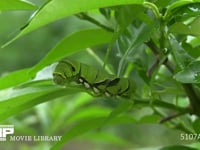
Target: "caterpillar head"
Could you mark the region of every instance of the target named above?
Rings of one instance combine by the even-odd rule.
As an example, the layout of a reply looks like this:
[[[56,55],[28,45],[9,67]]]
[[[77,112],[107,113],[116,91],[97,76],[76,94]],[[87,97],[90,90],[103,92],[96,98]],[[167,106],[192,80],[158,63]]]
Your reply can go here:
[[[64,85],[72,81],[76,81],[77,77],[78,78],[80,70],[80,63],[79,63],[72,61],[71,61],[67,59],[63,59],[65,60],[61,60],[56,67],[53,74],[53,80],[56,84],[63,85]]]

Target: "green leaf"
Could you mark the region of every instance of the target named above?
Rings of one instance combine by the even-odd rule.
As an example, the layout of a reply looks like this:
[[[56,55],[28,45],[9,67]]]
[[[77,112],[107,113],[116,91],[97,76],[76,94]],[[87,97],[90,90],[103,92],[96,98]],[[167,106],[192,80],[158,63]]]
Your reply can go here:
[[[191,31],[189,27],[183,23],[181,22],[177,22],[175,23],[171,26],[169,28],[169,32],[174,33],[183,34],[187,34],[185,35],[190,34],[191,34]]]
[[[143,14],[145,9],[144,8],[142,5],[125,5],[127,6],[123,6],[115,8],[115,16],[117,23],[118,21],[118,25],[119,25],[121,30],[123,31],[134,19],[138,18],[140,14]]]
[[[38,71],[47,65],[48,65],[63,58],[79,51],[88,47],[90,47],[107,43],[110,41],[111,41],[112,35],[112,33],[101,29],[84,29],[86,30],[79,31],[72,34],[66,37],[51,50],[39,63],[32,68],[30,72],[31,76],[34,76],[37,71]]]
[[[191,46],[192,51],[195,47],[196,48],[200,46],[200,38],[198,37],[188,37],[187,41],[185,42],[191,45]],[[199,56],[198,54],[197,56]]]
[[[23,30],[13,39],[4,45],[3,47],[20,37],[43,26],[59,19],[75,14],[80,12],[84,12],[90,10],[99,8],[112,6],[130,4],[142,4],[144,0],[115,0],[117,1],[109,0],[100,0],[102,1],[91,0],[51,0],[42,7],[35,15],[32,19],[27,25],[27,27]]]
[[[122,137],[117,136],[111,133],[107,133],[102,131],[100,132],[97,131],[97,132],[87,135],[86,134],[86,138],[88,138],[88,139],[93,141],[96,140],[99,142],[99,141],[103,142],[102,141],[109,144],[114,144],[112,145],[127,147],[127,148],[133,146],[132,144],[134,143],[128,141]],[[85,139],[85,135],[83,138]]]
[[[194,60],[183,48],[178,42],[174,36],[170,36],[169,42],[170,42],[172,54],[176,62],[176,63],[181,70],[182,70],[190,63]]]
[[[67,124],[78,121],[87,119],[88,118],[92,118],[93,116],[97,117],[101,117],[109,114],[110,111],[111,110],[105,107],[95,106],[91,106],[93,107],[79,108],[79,109],[78,113],[76,110],[75,114],[70,115],[70,117],[67,121]]]
[[[129,108],[130,110],[130,106],[131,108],[133,103],[130,101],[125,100],[111,112],[105,120],[104,123],[107,122],[113,118],[114,118],[124,112],[128,110]]]
[[[41,81],[37,81],[39,84],[39,82],[44,85],[40,86],[42,85],[36,85],[32,84],[33,85],[35,86],[30,86],[31,85],[32,82],[28,82],[30,83],[28,87],[27,85],[27,84],[27,83],[26,83],[22,85],[20,85],[16,87],[3,90],[0,91],[0,100],[3,101],[8,100],[12,98],[28,94],[33,93],[41,92],[42,91],[46,91],[52,89],[53,89],[57,86],[54,86],[53,82],[50,80],[48,80],[48,84],[44,83],[44,82],[42,79]]]
[[[101,121],[105,118],[99,117],[95,118],[97,119],[94,118],[90,120],[88,120],[88,119],[81,122],[77,124],[73,127],[67,132],[63,135],[61,141],[55,144],[51,149],[51,150],[55,150],[59,149],[66,143],[71,139],[80,135],[86,132],[94,129],[98,127],[99,127],[99,125],[103,122]]]
[[[37,9],[37,6],[30,2],[25,0],[21,1],[23,0],[0,0],[0,9],[1,11],[10,10],[32,10]]]
[[[175,74],[174,78],[178,81],[182,83],[200,83],[200,61],[195,61],[191,63],[185,68],[181,71],[176,74]]]
[[[62,137],[61,141],[60,141],[54,145],[51,149],[51,150],[55,150],[59,149],[66,143],[73,138],[74,138],[83,134],[87,132],[95,129],[101,126],[104,121],[105,121],[105,117],[92,117],[94,118],[87,119],[79,122],[67,131]],[[105,123],[111,125],[115,124],[124,123],[134,123],[135,121],[135,120],[129,117],[121,116],[123,117],[119,117],[113,118],[107,122]]]
[[[17,86],[22,86],[22,83],[25,88],[25,86],[28,87],[33,86],[39,84],[45,86],[43,85],[49,84],[49,80],[40,80],[42,79],[38,80],[38,79],[33,81],[29,73],[31,69],[29,68],[26,69],[18,70],[7,74],[1,77],[0,78],[0,90],[3,89],[9,88]],[[50,72],[43,72],[45,73],[42,73],[46,75],[52,73]]]
[[[55,102],[45,106],[49,107],[48,108],[48,111],[46,111],[47,120],[51,119],[53,120],[57,120],[49,128],[49,132],[47,133],[53,133],[57,132],[57,129],[62,130],[66,130],[66,126],[75,121],[77,121],[85,118],[81,118],[83,117],[90,117],[88,116],[87,115],[87,107],[84,107],[90,105],[93,101],[94,100],[92,96],[84,92],[80,92],[82,93],[71,93],[69,96],[65,97],[57,98]],[[84,113],[82,116],[81,112],[84,111],[86,112]],[[64,104],[63,101],[63,100],[65,100]],[[101,110],[104,111],[105,109]],[[79,92],[78,89],[77,92]],[[94,107],[96,108],[95,105]],[[102,106],[101,108],[103,108]],[[78,113],[77,111],[78,109]],[[80,113],[79,111],[80,109]],[[52,119],[51,117],[52,115]]]
[[[14,86],[24,82],[30,79],[29,74],[28,76],[28,72],[31,70],[29,69],[22,69],[24,70],[19,70],[8,74],[0,78],[0,89],[2,89]]]
[[[160,116],[156,115],[151,115],[147,116],[144,116],[140,121],[139,119],[139,123],[158,123],[156,122],[160,121]]]
[[[160,10],[167,7],[169,4],[171,0],[167,0],[163,1],[164,0],[158,0],[154,2],[157,7],[159,7]]]
[[[172,146],[164,147],[158,150],[195,150],[197,149],[185,146],[179,145],[174,145],[176,146]]]
[[[198,118],[197,118],[192,125],[195,131],[195,133],[198,133],[199,135],[200,131],[200,119]]]
[[[0,121],[1,121],[9,117],[17,114],[18,113],[33,107],[34,106],[41,103],[60,97],[70,94],[78,92],[78,90],[76,89],[64,88],[66,89],[59,89],[54,87],[49,89],[43,90],[45,89],[38,90],[38,92],[33,91],[29,89],[25,89],[30,93],[24,93],[26,94],[10,98],[3,101],[0,101]]]
[[[125,68],[127,62],[126,61],[127,59],[131,61],[135,61],[134,60],[135,55],[139,53],[141,45],[146,41],[149,39],[152,34],[152,28],[151,28],[147,25],[144,23],[140,25],[141,26],[137,29],[130,25],[129,28],[131,28],[131,30],[126,30],[129,31],[124,33],[126,34],[122,34],[118,41],[119,49],[122,53],[123,55],[119,63],[118,70],[117,76],[123,76],[122,73],[124,72]],[[123,53],[124,50],[124,55]]]
[[[187,36],[187,39],[182,42],[182,44],[183,48],[194,58],[197,59],[200,55],[200,39],[199,37],[195,37]]]
[[[199,17],[195,19],[192,23],[187,25],[182,22],[178,22],[174,23],[171,27],[170,25],[169,32],[180,34],[191,35],[196,36],[200,36],[200,30],[199,26],[200,22],[200,17]]]
[[[184,5],[184,6],[174,10],[171,13],[174,15],[171,15],[169,20],[168,23],[169,25],[174,23],[177,22],[184,22],[188,24],[189,23],[194,20],[194,18],[198,17],[200,14],[200,3],[191,3],[193,4]]]
[[[173,15],[173,10],[181,7],[189,4],[198,3],[200,2],[200,0],[178,0],[180,1],[176,1],[170,5],[167,9],[167,10],[164,15],[164,18],[165,20],[169,18],[171,14],[173,17],[174,13]]]

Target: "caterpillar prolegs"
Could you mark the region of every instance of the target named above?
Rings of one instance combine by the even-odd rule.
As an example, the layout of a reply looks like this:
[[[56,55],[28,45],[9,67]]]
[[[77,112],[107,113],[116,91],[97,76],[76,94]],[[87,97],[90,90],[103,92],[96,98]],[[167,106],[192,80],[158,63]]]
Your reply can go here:
[[[133,81],[127,78],[119,78],[113,75],[108,74],[108,73],[103,70],[92,67],[85,64],[74,61],[73,61],[66,59],[62,59],[57,65],[54,71],[53,75],[53,79],[56,84],[61,85],[67,86],[68,84],[72,82],[76,82],[77,84],[81,84],[84,88],[93,90],[93,95],[100,96],[100,95],[113,96],[119,96],[127,98],[129,98],[133,95],[135,87],[134,86]]]

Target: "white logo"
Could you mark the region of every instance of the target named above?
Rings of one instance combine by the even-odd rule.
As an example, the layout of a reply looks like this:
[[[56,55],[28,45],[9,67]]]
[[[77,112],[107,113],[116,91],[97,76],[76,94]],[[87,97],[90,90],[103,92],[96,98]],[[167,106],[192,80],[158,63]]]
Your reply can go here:
[[[6,141],[6,139],[7,135],[12,134],[14,134],[14,125],[0,125],[0,141]]]
[[[29,142],[33,141],[36,142],[41,141],[54,142],[61,141],[62,136],[36,136],[18,135],[16,136],[11,134],[14,134],[14,125],[0,125],[0,142],[3,141],[9,141],[13,142],[16,141],[24,141]]]

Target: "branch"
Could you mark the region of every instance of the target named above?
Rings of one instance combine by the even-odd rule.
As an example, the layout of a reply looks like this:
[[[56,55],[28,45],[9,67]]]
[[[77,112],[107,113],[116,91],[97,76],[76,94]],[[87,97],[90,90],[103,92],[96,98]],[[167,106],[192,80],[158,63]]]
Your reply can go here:
[[[189,107],[183,108],[185,107],[180,107],[173,104],[169,103],[159,100],[153,100],[153,101],[146,99],[148,100],[140,99],[135,99],[133,101],[135,106],[136,105],[140,105],[140,104],[149,106],[150,105],[157,106],[155,107],[160,107],[173,110],[177,112],[184,113],[182,112],[186,113],[190,113],[191,111]]]
[[[163,123],[178,117],[183,115],[189,112],[185,111],[185,113],[183,110],[183,112],[175,113],[168,116],[162,119],[161,119],[159,123]]]
[[[149,41],[145,43],[152,51],[156,56],[158,54],[160,50],[153,41],[151,38]]]
[[[86,20],[93,23],[94,24],[98,26],[107,30],[107,31],[114,32],[114,30],[113,29],[109,27],[104,25],[105,24],[102,24],[97,20],[89,16],[85,13],[82,12],[82,13],[77,14],[76,16],[81,19]]]
[[[192,84],[182,84],[183,87],[190,100],[190,105],[192,106],[190,106],[193,111],[190,113],[194,114],[198,114],[196,115],[200,116],[200,111],[199,107],[200,109],[200,104],[199,99],[194,90]]]
[[[199,100],[200,101],[194,90],[192,86],[192,84],[182,84],[183,89],[184,87],[185,92],[189,98],[190,100],[190,106],[191,104],[190,109],[193,110],[189,112],[192,114],[195,114],[199,116],[200,116],[200,104]],[[155,55],[159,55],[159,51],[160,51],[158,47],[156,45],[152,40],[152,38],[150,41],[146,42],[146,44],[152,51]],[[174,71],[174,70],[170,65],[168,62],[167,56],[162,63],[166,66],[171,73],[175,72]],[[147,73],[150,76],[152,72],[157,66],[159,64],[158,61],[159,58],[157,57],[156,63],[151,67]]]
[[[163,59],[161,63],[160,61],[160,53],[161,51],[156,45],[151,38],[149,41],[145,43],[152,51],[156,56],[156,61],[147,72],[147,75],[148,77],[151,76],[151,75],[155,69],[160,63],[164,64],[172,74],[174,72],[174,70],[171,66],[168,61],[168,58],[167,57]]]

